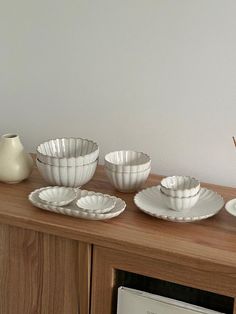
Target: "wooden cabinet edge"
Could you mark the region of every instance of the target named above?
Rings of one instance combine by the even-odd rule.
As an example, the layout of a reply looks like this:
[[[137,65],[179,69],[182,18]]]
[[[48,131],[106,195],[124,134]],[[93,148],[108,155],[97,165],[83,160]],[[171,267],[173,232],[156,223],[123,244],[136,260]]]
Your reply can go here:
[[[190,263],[188,268],[171,263],[139,256],[137,255],[97,246],[95,246],[93,250],[93,265],[92,296],[92,301],[91,314],[111,314],[112,304],[113,288],[115,284],[115,270],[121,270],[163,280],[198,289],[220,294],[231,297],[234,297],[236,293],[236,288],[234,276],[228,278],[227,274],[210,273],[199,269],[192,268]],[[236,306],[234,303],[234,314],[236,314]],[[106,302],[101,302],[101,300],[106,300]]]
[[[102,247],[109,249],[114,249],[118,251],[139,255],[143,257],[155,259],[159,259],[164,261],[171,262],[175,260],[176,265],[177,264],[188,266],[190,263],[192,267],[197,267],[201,266],[201,268],[207,270],[211,271],[213,264],[215,269],[219,271],[231,273],[236,273],[236,266],[225,264],[220,264],[214,260],[205,260],[196,256],[189,254],[178,254],[174,252],[170,252],[166,250],[156,249],[152,249],[144,248],[138,245],[134,246],[128,244],[122,243],[101,237],[97,237],[94,235],[82,233],[75,230],[68,230],[68,228],[58,228],[51,225],[45,225],[44,223],[32,222],[28,223],[27,221],[23,222],[22,221],[18,222],[17,220],[11,221],[6,217],[6,219],[0,215],[0,223],[6,224],[10,226],[18,227],[24,229],[40,232],[60,237],[85,243],[88,243],[88,245],[94,245]]]
[[[92,249],[90,244],[81,242],[31,230],[0,224],[0,293],[1,297],[0,308],[0,313],[6,313],[13,314],[22,312],[27,313],[64,313],[64,311],[77,314],[89,314],[90,300],[91,260]]]
[[[90,304],[91,282],[91,277],[92,255],[92,245],[82,242],[80,242],[79,245],[78,263],[79,275],[79,284],[78,282],[79,288],[78,286],[79,292],[79,314],[89,314],[90,312]]]

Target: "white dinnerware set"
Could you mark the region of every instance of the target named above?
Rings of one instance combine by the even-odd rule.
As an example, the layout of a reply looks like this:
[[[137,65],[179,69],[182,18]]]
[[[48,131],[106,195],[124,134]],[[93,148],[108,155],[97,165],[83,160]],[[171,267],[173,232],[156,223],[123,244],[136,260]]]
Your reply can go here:
[[[64,187],[54,186],[49,186],[33,191],[29,196],[29,201],[35,206],[45,210],[50,211],[57,213],[71,216],[81,218],[92,220],[104,220],[113,218],[117,216],[122,213],[125,209],[126,205],[124,201],[117,197],[91,191],[77,189],[75,188]]]
[[[36,161],[39,171],[45,180],[52,186],[36,190],[30,194],[29,199],[34,205],[43,209],[76,217],[96,220],[113,218],[123,212],[126,206],[125,202],[119,198],[104,194],[78,189],[91,180],[95,172],[98,163],[99,153],[99,147],[94,141],[80,138],[63,138],[48,141],[41,144],[37,147],[37,159]],[[163,179],[159,185],[142,190],[135,195],[134,202],[139,209],[149,215],[166,220],[181,222],[190,222],[208,218],[216,214],[224,206],[224,201],[222,197],[215,192],[205,188],[201,188],[200,183],[197,179],[187,176],[171,176]],[[110,182],[116,190],[127,193],[131,193],[140,190],[150,174],[151,166],[151,159],[146,153],[127,150],[113,151],[105,155],[105,172]]]
[[[224,205],[224,200],[219,194],[211,190],[200,187],[200,182],[194,178],[185,176],[171,176],[163,179],[159,186],[154,186],[143,190],[136,194],[134,198],[134,202],[139,209],[149,215],[166,220],[181,222],[187,222],[196,221],[208,218],[218,213]]]
[[[99,153],[99,149],[98,144],[91,140],[79,138],[62,138],[44,142],[37,147],[37,157],[36,162],[40,173],[46,182],[47,182],[51,185],[71,187],[80,187],[91,180],[95,172],[98,163]],[[151,167],[151,160],[149,156],[141,152],[137,152],[128,150],[110,152],[105,157],[105,167],[106,173],[110,182],[118,191],[125,192],[133,192],[138,190],[146,181],[150,173]]]

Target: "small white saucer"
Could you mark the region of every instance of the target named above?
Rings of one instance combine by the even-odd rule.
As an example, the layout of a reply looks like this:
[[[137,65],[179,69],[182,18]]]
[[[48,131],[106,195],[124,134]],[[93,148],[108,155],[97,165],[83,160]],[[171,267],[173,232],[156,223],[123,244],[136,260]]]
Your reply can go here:
[[[110,211],[114,208],[115,204],[116,201],[115,201],[114,197],[111,196],[106,194],[99,193],[95,193],[91,195],[87,195],[82,197],[77,200],[76,205],[82,210],[92,213],[106,213]]]
[[[50,205],[57,206],[62,206],[67,205],[76,199],[77,195],[77,190],[73,188],[68,187],[54,186],[48,186],[50,187],[43,188],[41,192],[39,194],[39,198],[44,202]]]
[[[169,209],[162,199],[160,191],[160,186],[155,186],[143,190],[136,194],[134,198],[134,202],[139,209],[149,215],[162,219],[177,222],[189,222],[196,221],[208,218],[213,216],[221,210],[224,205],[224,201],[222,197],[217,193],[211,190],[205,188],[201,188],[200,192],[199,201],[188,211],[176,211]]]
[[[236,198],[234,199],[232,199],[226,203],[225,208],[228,213],[234,216],[236,216]]]

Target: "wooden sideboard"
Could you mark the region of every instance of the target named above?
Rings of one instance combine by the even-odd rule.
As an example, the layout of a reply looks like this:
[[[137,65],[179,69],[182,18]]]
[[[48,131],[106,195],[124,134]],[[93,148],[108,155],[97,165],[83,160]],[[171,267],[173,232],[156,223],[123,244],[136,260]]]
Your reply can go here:
[[[119,217],[106,221],[89,221],[56,214],[44,211],[31,205],[27,198],[30,192],[35,189],[46,185],[35,168],[29,180],[16,185],[0,184],[0,314],[30,314],[34,313],[53,314],[108,314],[115,313],[115,308],[117,289],[117,271],[123,271],[168,281],[178,284],[235,298],[236,294],[236,219],[228,214],[224,209],[214,217],[199,222],[182,224],[169,222],[153,218],[143,213],[134,205],[133,198],[134,194],[125,194],[115,191],[106,178],[103,166],[98,166],[94,179],[82,188],[118,196],[125,200],[128,208]],[[236,189],[206,184],[206,186],[220,193],[226,200],[236,197]],[[157,185],[162,177],[155,175],[151,175],[146,186]],[[236,302],[234,302],[232,313],[236,313]]]

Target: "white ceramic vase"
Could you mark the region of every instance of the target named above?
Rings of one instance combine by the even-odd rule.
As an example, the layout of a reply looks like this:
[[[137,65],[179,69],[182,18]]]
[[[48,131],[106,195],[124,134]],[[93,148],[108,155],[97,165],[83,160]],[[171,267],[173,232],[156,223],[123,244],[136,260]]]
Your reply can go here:
[[[33,161],[31,156],[27,153],[26,153],[18,135],[12,134],[6,134],[1,137],[0,144],[0,181],[7,183],[18,183],[27,178],[28,178],[32,171],[33,165]]]

